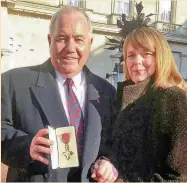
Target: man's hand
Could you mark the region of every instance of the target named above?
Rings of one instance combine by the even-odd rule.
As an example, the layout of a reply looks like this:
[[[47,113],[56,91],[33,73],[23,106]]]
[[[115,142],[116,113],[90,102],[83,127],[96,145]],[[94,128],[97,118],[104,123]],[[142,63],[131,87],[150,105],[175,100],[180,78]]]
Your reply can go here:
[[[99,182],[114,182],[118,177],[118,172],[114,166],[108,161],[104,159],[100,160],[97,160],[92,168],[92,173],[91,177],[95,180]]]
[[[43,156],[46,154],[51,154],[51,151],[50,146],[53,145],[53,142],[45,137],[48,133],[48,129],[41,129],[41,131],[40,129],[36,135],[32,140],[30,148],[30,155],[32,159],[33,160],[37,160],[47,165],[48,165],[49,161]]]

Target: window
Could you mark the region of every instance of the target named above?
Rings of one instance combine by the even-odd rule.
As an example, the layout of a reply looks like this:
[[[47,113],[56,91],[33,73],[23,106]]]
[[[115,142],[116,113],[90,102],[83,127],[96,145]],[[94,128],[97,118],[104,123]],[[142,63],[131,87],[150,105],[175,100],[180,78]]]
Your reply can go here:
[[[115,63],[114,70],[115,72],[119,73],[123,73],[123,65],[119,63]]]
[[[117,14],[122,14],[122,13],[127,15],[128,17],[129,15],[130,9],[129,5],[130,6],[129,0],[116,0],[117,13],[116,11]]]
[[[160,10],[160,12],[159,13],[161,17],[161,21],[170,22],[171,22],[171,0],[160,0],[160,6],[159,4]]]
[[[112,71],[116,73],[116,77],[114,83],[118,84],[117,83],[117,82],[121,82],[124,81],[124,75],[123,68],[123,64],[121,63],[115,63],[114,67],[114,71]]]
[[[83,8],[83,0],[68,0],[67,3],[68,5],[72,6],[76,6],[82,8]]]

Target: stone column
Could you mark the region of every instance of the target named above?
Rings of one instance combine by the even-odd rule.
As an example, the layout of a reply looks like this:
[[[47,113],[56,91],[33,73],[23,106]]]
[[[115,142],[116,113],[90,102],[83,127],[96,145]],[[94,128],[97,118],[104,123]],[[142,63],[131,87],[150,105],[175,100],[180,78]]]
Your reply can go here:
[[[133,18],[134,17],[135,5],[135,1],[133,0],[131,0],[129,1],[130,5],[130,15],[129,13],[130,18]]]
[[[176,23],[176,14],[177,2],[178,1],[175,0],[171,1],[171,23],[174,24]]]

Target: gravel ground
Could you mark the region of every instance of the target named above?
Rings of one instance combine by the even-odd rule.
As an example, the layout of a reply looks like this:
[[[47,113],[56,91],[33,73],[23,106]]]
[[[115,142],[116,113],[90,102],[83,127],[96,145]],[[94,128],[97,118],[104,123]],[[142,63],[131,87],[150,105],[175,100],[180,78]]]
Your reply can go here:
[[[8,167],[2,163],[1,164],[1,182],[6,182],[6,178],[7,172]]]

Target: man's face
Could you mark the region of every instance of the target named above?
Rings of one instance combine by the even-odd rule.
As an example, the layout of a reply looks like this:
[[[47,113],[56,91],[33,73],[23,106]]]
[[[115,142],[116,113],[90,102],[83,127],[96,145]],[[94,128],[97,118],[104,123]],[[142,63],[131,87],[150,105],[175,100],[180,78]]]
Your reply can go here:
[[[54,68],[65,77],[71,78],[78,74],[82,69],[86,62],[87,62],[90,51],[90,48],[92,43],[92,39],[87,22],[86,18],[81,13],[77,12],[75,13],[71,13],[63,14],[62,16],[58,17],[55,23],[52,35],[49,35],[48,40],[49,40],[50,48],[51,61]]]

